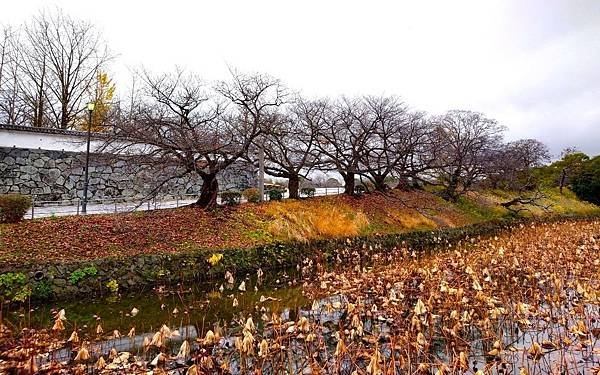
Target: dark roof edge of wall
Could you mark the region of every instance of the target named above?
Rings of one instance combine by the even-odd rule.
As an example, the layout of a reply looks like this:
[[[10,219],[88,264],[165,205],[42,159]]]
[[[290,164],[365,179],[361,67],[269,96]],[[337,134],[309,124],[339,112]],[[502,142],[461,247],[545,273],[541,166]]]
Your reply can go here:
[[[78,136],[82,136],[86,135],[86,132],[73,130],[60,129],[56,128],[38,127],[26,126],[16,125],[0,124],[0,131],[4,130],[19,131],[36,133],[49,134],[63,135]]]

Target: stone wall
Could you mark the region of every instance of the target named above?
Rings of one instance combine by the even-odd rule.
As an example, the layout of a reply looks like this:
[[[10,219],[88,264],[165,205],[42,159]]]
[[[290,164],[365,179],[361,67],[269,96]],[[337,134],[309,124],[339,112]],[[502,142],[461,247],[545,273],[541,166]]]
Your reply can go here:
[[[76,152],[0,147],[0,194],[9,193],[19,193],[27,195],[34,195],[36,200],[67,200],[83,197],[85,154]],[[143,197],[161,176],[159,172],[137,167],[134,162],[126,157],[109,159],[104,155],[92,154],[90,160],[88,197],[91,199]],[[219,181],[221,190],[251,186],[256,184],[254,169],[250,164],[240,162],[231,166],[220,177]],[[160,193],[170,195],[195,194],[199,192],[201,187],[201,178],[192,176],[170,180],[162,189]]]

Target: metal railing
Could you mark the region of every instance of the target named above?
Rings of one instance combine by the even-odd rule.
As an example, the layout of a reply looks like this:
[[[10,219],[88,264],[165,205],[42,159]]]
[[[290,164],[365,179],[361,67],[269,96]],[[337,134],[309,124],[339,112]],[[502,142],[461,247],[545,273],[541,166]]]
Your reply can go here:
[[[101,214],[156,210],[159,209],[176,208],[194,203],[198,198],[199,194],[185,194],[181,195],[168,195],[158,196],[148,200],[145,200],[139,197],[122,197],[95,199],[89,199],[87,203],[87,214]],[[58,200],[50,200],[36,199],[36,196],[32,196],[32,206],[30,211],[24,218],[31,219],[45,217],[79,215],[81,214],[82,199]],[[334,188],[316,188],[315,196],[337,195],[343,192],[343,187],[338,187]],[[223,204],[219,193],[217,200],[217,204]],[[286,200],[289,196],[287,189],[283,197]],[[265,200],[268,200],[268,195],[265,193]],[[242,196],[241,202],[246,202]]]

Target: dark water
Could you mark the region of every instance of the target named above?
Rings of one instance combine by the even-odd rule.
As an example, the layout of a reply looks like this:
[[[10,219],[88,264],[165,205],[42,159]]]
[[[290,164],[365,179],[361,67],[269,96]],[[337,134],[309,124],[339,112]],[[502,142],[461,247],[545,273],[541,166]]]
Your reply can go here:
[[[255,275],[237,276],[233,284],[229,284],[225,280],[209,283],[200,283],[172,286],[124,295],[115,295],[102,298],[90,298],[64,302],[31,303],[31,309],[27,303],[18,305],[13,304],[4,309],[5,324],[14,332],[27,328],[52,328],[55,314],[63,308],[66,313],[65,331],[70,332],[74,329],[78,330],[80,336],[95,337],[98,323],[106,335],[118,330],[124,337],[134,326],[137,333],[154,332],[164,324],[171,327],[178,327],[190,325],[197,327],[201,335],[218,323],[222,326],[234,320],[245,319],[249,316],[259,317],[262,313],[274,313],[288,315],[293,319],[301,308],[310,307],[311,302],[302,295],[298,272],[294,270],[286,270],[265,275],[260,279]],[[245,281],[246,291],[239,290],[239,284]],[[131,313],[134,308],[139,311],[134,317]],[[237,306],[233,307],[235,298]]]

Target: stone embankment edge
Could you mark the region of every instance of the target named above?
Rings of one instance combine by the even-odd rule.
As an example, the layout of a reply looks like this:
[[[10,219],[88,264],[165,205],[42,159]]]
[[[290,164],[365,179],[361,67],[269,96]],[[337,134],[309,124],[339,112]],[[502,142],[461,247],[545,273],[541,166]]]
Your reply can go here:
[[[65,300],[88,296],[106,295],[111,293],[108,283],[115,280],[120,293],[148,288],[159,285],[172,285],[183,282],[187,286],[199,281],[220,280],[227,271],[237,274],[255,273],[259,268],[265,271],[283,269],[301,265],[310,259],[326,263],[359,257],[361,263],[368,264],[379,255],[405,249],[421,254],[436,251],[465,240],[482,236],[491,236],[517,227],[535,222],[551,222],[565,220],[598,220],[600,216],[555,216],[543,218],[518,218],[494,220],[466,226],[425,231],[415,231],[395,234],[319,240],[308,243],[296,242],[282,242],[263,245],[248,249],[201,250],[169,254],[142,254],[130,257],[108,258],[67,263],[57,262],[24,265],[8,268],[0,268],[0,274],[11,272],[25,274],[33,291],[32,299],[46,299]],[[208,259],[214,254],[224,255],[216,265],[211,265]],[[92,270],[93,275],[79,272],[79,277],[72,277],[76,273],[85,269]],[[42,295],[35,293],[40,290],[45,291]]]

